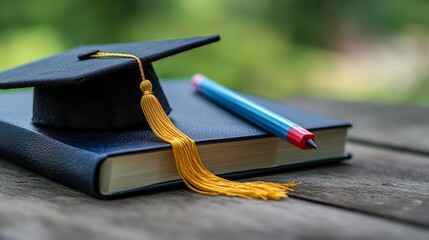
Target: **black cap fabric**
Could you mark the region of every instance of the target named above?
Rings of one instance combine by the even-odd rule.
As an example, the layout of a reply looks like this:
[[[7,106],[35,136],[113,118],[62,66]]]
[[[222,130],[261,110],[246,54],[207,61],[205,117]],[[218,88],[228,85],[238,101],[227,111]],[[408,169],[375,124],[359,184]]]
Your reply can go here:
[[[147,124],[140,108],[141,93],[139,87],[141,79],[136,61],[129,58],[87,58],[92,53],[101,52],[133,54],[141,59],[146,77],[153,83],[153,93],[160,101],[165,111],[169,114],[170,108],[161,88],[151,62],[219,40],[219,35],[211,36],[155,41],[149,41],[138,43],[127,43],[104,45],[91,45],[78,47],[54,56],[1,72],[0,77],[0,89],[34,87],[33,122],[53,127],[66,128],[112,129]]]

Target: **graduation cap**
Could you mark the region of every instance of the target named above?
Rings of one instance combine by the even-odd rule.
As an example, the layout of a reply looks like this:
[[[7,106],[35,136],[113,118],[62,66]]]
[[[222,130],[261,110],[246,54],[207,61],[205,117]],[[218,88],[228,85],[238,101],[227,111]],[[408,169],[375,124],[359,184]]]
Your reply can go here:
[[[0,89],[34,87],[33,116],[32,121],[37,124],[60,128],[93,129],[112,129],[140,125],[144,123],[148,124],[156,136],[171,144],[178,174],[189,188],[199,193],[211,195],[237,196],[246,198],[279,199],[287,196],[287,191],[291,190],[298,183],[279,184],[259,181],[242,183],[224,179],[215,175],[205,168],[199,156],[195,142],[174,126],[167,115],[171,110],[161,88],[151,63],[159,59],[166,57],[219,40],[219,36],[209,36],[180,39],[121,44],[82,46],[42,60],[9,70],[0,73]]]
[[[151,62],[220,40],[219,35],[179,39],[103,45],[91,45],[78,47],[54,56],[1,72],[0,77],[0,89],[34,87],[33,118],[34,123],[57,128],[96,129],[114,129],[133,126],[144,125],[146,121],[139,104],[142,93],[139,88],[141,78],[135,60],[128,58],[89,58],[93,53],[100,52],[127,53],[137,56],[142,62],[146,78],[152,82],[154,95],[158,98],[164,110],[168,114],[171,109],[159,83],[157,76]]]

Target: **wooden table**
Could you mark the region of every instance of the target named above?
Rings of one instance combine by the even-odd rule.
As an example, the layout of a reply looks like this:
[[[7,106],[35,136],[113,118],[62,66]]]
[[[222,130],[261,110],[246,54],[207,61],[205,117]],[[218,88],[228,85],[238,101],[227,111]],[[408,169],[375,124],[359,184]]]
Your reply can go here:
[[[218,239],[413,239],[429,239],[429,108],[386,106],[371,104],[336,102],[301,99],[294,99],[291,104],[353,122],[354,126],[350,131],[347,149],[354,154],[353,160],[338,164],[299,170],[255,178],[263,180],[286,181],[298,178],[305,183],[298,187],[289,199],[278,201],[247,200],[236,198],[202,196],[183,189],[111,201],[101,201],[58,184],[3,159],[0,160],[0,239]]]

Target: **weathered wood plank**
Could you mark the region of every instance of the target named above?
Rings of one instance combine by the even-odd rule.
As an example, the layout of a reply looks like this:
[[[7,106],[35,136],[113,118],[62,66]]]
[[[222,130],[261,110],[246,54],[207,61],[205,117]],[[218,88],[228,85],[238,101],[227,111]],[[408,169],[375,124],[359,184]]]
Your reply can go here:
[[[428,109],[319,101],[300,100],[291,102],[295,105],[354,122],[354,127],[350,134],[353,139],[384,144],[400,149],[404,147],[409,150],[424,153],[420,156],[355,144],[348,145],[348,150],[354,153],[353,160],[345,163],[259,177],[254,179],[280,181],[301,180],[305,182],[292,194],[297,198],[276,202],[268,202],[231,198],[202,196],[185,190],[178,190],[112,201],[100,201],[60,185],[4,160],[0,160],[0,239],[242,239],[281,238],[300,239],[304,238],[341,239],[389,238],[394,239],[427,239],[429,235],[429,157],[429,141],[425,139],[429,134]],[[325,205],[300,200],[311,200]],[[408,126],[406,130],[397,126]]]
[[[289,199],[282,201],[271,201],[249,200],[234,198],[204,196],[185,190],[179,190],[111,201],[100,201],[57,184],[36,174],[23,169],[9,162],[0,160],[0,239],[71,239],[187,239],[302,239],[312,238],[325,239],[428,239],[429,230],[354,212],[295,199]],[[298,190],[297,194],[307,194],[313,185],[322,196],[331,196],[325,190],[332,190],[338,198],[343,193],[334,180],[336,167],[302,172],[298,175],[307,183]],[[338,166],[344,169],[346,176],[348,171],[352,171],[354,167]],[[340,179],[349,178],[343,175]],[[321,177],[314,176],[321,173]],[[283,179],[277,175],[277,179]]]
[[[395,148],[409,150],[429,154],[429,108],[410,106],[401,106],[385,105],[369,103],[359,103],[330,101],[303,99],[293,99],[286,101],[289,104],[326,115],[349,121],[353,123],[353,127],[350,131],[349,138],[357,140],[367,142],[371,144],[377,144],[390,146]]]
[[[302,170],[262,177],[262,179],[274,181],[288,181],[292,179],[302,180],[304,184],[297,188],[292,195],[298,197],[341,207],[383,216],[429,227],[429,158],[422,156],[357,145],[358,144],[349,144],[347,149],[355,155],[352,160],[339,164]]]

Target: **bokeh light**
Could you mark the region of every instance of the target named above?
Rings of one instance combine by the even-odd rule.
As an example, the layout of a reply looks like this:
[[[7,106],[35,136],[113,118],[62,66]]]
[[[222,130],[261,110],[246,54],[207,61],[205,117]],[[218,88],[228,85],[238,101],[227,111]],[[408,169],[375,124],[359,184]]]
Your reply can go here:
[[[127,42],[218,34],[222,37],[221,42],[154,63],[160,78],[186,77],[200,72],[234,89],[271,98],[282,99],[299,96],[304,97],[424,105],[429,105],[429,69],[429,2],[422,0],[401,1],[397,0],[289,0],[285,1],[267,0],[261,1],[229,0],[205,1],[191,0],[125,1],[43,0],[33,1],[27,0],[11,1],[1,0],[0,5],[0,70],[4,70],[84,44]]]

